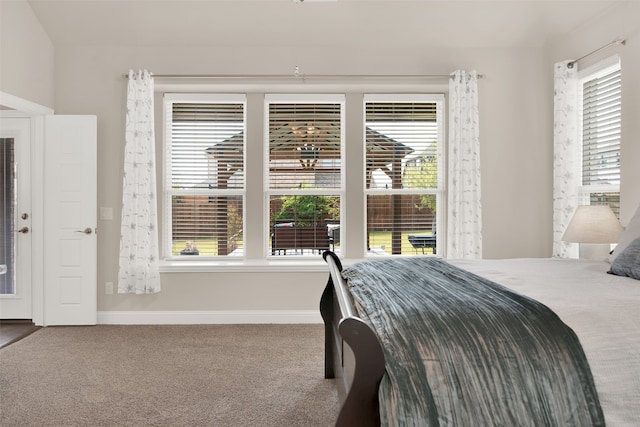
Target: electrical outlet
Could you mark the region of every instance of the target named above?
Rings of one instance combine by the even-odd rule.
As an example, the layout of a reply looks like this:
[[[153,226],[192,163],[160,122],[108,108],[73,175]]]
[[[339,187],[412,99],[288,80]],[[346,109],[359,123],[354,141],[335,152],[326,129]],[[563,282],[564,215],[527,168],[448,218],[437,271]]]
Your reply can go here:
[[[109,295],[113,294],[114,288],[114,283],[112,282],[105,282],[105,292],[108,296]]]

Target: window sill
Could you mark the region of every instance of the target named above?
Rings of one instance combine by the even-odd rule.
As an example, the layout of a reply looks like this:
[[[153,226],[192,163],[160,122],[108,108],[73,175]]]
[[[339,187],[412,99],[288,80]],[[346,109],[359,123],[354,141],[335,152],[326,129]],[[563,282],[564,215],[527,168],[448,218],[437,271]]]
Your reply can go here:
[[[220,260],[178,260],[168,259],[160,261],[160,273],[188,273],[211,272],[223,273],[280,272],[328,272],[328,267],[320,255],[317,259],[313,258],[292,260],[269,259],[265,260],[238,260],[234,261]]]

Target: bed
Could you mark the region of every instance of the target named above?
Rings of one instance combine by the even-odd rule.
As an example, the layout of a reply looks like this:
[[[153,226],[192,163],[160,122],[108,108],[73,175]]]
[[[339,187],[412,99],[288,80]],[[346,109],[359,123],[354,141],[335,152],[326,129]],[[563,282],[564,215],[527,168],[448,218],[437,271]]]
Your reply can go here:
[[[325,378],[336,378],[342,406],[336,425],[581,425],[640,426],[640,280],[607,273],[612,267],[608,262],[562,259],[446,260],[420,256],[356,263],[343,270],[340,259],[333,252],[324,252],[331,273],[319,306],[325,323]],[[476,306],[473,298],[484,298],[486,286],[494,286],[498,300],[504,295],[520,308],[514,319],[504,322],[527,328],[503,333],[499,326],[484,335],[463,338],[463,343],[452,341],[462,332],[449,324],[472,309],[447,306],[451,283],[439,287],[440,293],[427,311],[441,311],[418,329],[428,331],[427,344],[418,344],[417,368],[405,360],[403,353],[414,353],[411,324],[397,331],[380,330],[378,325],[409,323],[403,310],[400,321],[378,308],[367,281],[385,282],[380,291],[394,301],[401,298],[385,280],[394,280],[393,270],[409,271],[413,268],[424,275],[441,276],[453,282],[471,281],[469,287],[454,291]],[[539,310],[548,330],[532,333],[534,344],[521,337],[529,334],[529,313]],[[407,392],[411,395],[425,383],[428,399],[408,403]],[[411,321],[420,307],[413,307],[414,296],[409,291],[409,300],[398,304],[410,305]],[[494,317],[493,296],[482,316]],[[450,316],[441,326],[429,326],[441,320],[443,313]],[[465,330],[476,320],[471,316],[463,321]],[[636,239],[634,249],[640,255],[640,239]],[[470,338],[474,349],[471,356],[467,354]],[[402,310],[392,304],[391,313]],[[555,349],[548,356],[545,351],[551,347]],[[538,343],[539,337],[552,340]],[[414,282],[401,274],[401,280]],[[529,367],[531,372],[518,376]],[[640,262],[637,254],[632,262]],[[401,337],[390,338],[393,332]]]

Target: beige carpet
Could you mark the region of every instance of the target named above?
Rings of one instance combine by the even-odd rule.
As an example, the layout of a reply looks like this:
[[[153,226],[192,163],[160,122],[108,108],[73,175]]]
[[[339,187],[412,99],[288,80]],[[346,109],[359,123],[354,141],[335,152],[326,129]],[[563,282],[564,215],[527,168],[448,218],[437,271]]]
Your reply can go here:
[[[323,327],[319,325],[246,325],[112,326],[103,325],[90,327],[48,327],[0,350],[0,425],[4,427],[17,426],[328,426],[334,424],[338,411],[337,394],[334,381],[323,378]]]

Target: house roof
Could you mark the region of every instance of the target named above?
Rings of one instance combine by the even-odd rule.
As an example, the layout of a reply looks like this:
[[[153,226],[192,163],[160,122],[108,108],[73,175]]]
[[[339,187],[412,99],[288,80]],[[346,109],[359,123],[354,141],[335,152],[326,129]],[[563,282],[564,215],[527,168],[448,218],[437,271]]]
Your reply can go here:
[[[278,151],[286,155],[279,158],[304,158],[304,151],[318,147],[316,154],[318,159],[335,159],[340,157],[339,145],[340,130],[338,126],[327,126],[327,132],[322,139],[311,141],[306,140],[293,132],[290,126],[281,126],[289,129],[280,129],[276,144],[272,146],[274,151]],[[391,163],[402,159],[413,152],[412,148],[366,126],[366,143],[368,154],[367,168],[372,169],[383,168]],[[215,157],[219,160],[223,158],[234,159],[241,159],[245,133],[241,132],[205,150],[207,154]],[[292,154],[288,157],[286,153]]]

